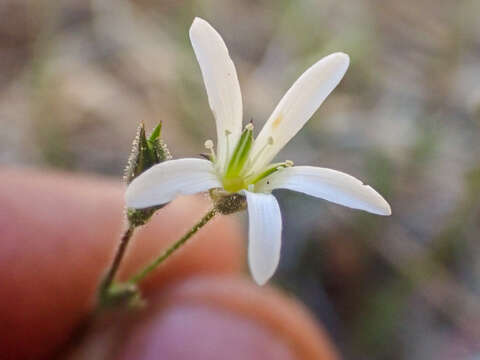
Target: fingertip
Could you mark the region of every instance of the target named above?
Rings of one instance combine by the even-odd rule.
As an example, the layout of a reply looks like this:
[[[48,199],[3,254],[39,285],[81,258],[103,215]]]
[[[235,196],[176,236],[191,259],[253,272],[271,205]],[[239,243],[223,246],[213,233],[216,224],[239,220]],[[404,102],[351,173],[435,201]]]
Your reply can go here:
[[[86,314],[92,309],[98,284],[115,251],[123,226],[124,188],[120,183],[109,180],[61,173],[42,172],[23,169],[0,169],[0,202],[2,206],[0,220],[0,279],[3,293],[9,295],[0,297],[0,347],[9,358],[39,358],[50,355],[54,349],[66,341],[73,330]],[[158,288],[169,282],[198,273],[227,273],[238,272],[242,267],[242,237],[234,218],[220,218],[206,226],[190,244],[152,278],[148,285],[152,289]],[[165,246],[174,241],[199,218],[209,202],[201,197],[188,197],[175,202],[161,210],[150,225],[141,230],[129,248],[127,263],[122,265],[133,271],[161,252]],[[221,251],[222,256],[212,251],[212,247]]]
[[[93,329],[86,341],[77,351],[85,354],[99,348],[106,348],[107,358],[113,354],[108,352],[108,347],[115,349],[115,359],[153,360],[160,357],[165,360],[184,360],[193,358],[199,360],[244,360],[282,360],[305,359],[339,360],[339,356],[327,335],[310,314],[299,302],[277,290],[267,287],[260,288],[247,279],[237,276],[219,275],[215,276],[196,276],[178,282],[150,297],[146,307],[135,313],[111,315],[109,325],[99,329]],[[98,340],[109,336],[108,341]]]

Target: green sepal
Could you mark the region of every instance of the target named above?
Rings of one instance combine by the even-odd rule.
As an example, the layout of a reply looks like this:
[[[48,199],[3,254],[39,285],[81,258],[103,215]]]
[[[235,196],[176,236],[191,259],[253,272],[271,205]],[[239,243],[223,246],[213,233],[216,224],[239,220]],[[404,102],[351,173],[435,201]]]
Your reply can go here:
[[[127,218],[129,222],[129,224],[133,225],[136,227],[140,226],[145,224],[157,210],[161,209],[164,205],[157,205],[159,206],[155,206],[142,209],[137,209],[131,208],[127,209]]]
[[[160,140],[160,136],[161,132],[162,124],[160,121],[159,123],[152,132],[148,140],[149,143],[152,143],[156,141],[156,140]]]
[[[132,148],[127,164],[125,171],[125,180],[128,185],[130,182],[144,171],[154,165],[154,160],[153,153],[150,149],[147,142],[144,124],[140,123],[137,129],[137,133],[132,144]]]
[[[215,209],[223,215],[227,215],[235,213],[247,209],[247,203],[246,198],[244,195],[237,193],[230,193],[220,188],[215,188],[209,190],[210,197],[215,205]]]
[[[128,184],[135,178],[146,170],[155,165],[169,159],[171,157],[167,147],[160,138],[161,132],[161,123],[158,124],[148,139],[147,140],[144,124],[140,123],[137,129],[137,133],[133,142],[131,152],[125,172],[125,182]]]

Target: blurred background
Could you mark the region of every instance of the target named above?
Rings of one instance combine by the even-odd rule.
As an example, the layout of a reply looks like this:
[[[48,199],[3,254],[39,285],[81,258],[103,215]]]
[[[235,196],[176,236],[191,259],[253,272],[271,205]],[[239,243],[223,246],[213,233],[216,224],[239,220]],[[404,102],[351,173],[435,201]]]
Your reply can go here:
[[[284,238],[281,266],[273,281],[302,300],[325,325],[345,359],[480,359],[480,20],[480,2],[475,0],[374,0],[230,1],[116,0],[68,1],[0,0],[0,164],[15,166],[31,166],[44,169],[58,168],[74,172],[105,174],[120,179],[139,120],[151,128],[161,119],[164,138],[175,158],[203,153],[203,142],[216,134],[199,70],[187,35],[194,16],[204,17],[223,35],[236,65],[243,92],[245,121],[252,119],[259,129],[286,90],[303,71],[321,57],[337,50],[351,55],[351,66],[343,81],[306,126],[283,151],[279,158],[345,171],[367,182],[385,196],[393,207],[393,217],[377,217],[283,190],[277,193],[284,216]]]

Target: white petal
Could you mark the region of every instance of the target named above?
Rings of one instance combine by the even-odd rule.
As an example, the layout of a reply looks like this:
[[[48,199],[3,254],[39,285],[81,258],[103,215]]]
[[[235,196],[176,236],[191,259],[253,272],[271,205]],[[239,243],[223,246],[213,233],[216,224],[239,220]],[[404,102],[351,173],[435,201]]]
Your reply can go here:
[[[217,157],[221,166],[224,164],[227,153],[231,155],[236,144],[241,134],[242,120],[242,100],[240,88],[236,71],[234,64],[231,59],[227,48],[223,40],[216,30],[206,21],[196,17],[190,29],[190,39],[198,61],[200,66],[208,97],[210,107],[215,117],[217,130]],[[228,150],[225,134],[227,130],[230,133],[228,141]]]
[[[302,74],[286,93],[277,106],[259,134],[252,150],[252,159],[260,152],[262,152],[255,164],[253,171],[258,171],[270,162],[273,158],[296,133],[301,129],[331,92],[338,84],[343,77],[349,65],[349,56],[343,53],[335,53],[321,59]],[[273,138],[273,144],[268,146],[264,152],[262,150],[265,146]]]
[[[262,285],[266,283],[274,273],[278,265],[280,256],[281,240],[282,222],[280,209],[277,201],[273,195],[269,194],[254,193],[247,191],[243,191],[247,198],[249,222],[249,235],[248,256],[250,269],[253,277],[257,284]]]
[[[364,184],[359,180],[347,174],[332,169],[308,166],[296,166],[281,170],[266,178],[256,185],[256,190],[264,192],[269,192],[275,189],[282,188],[300,192],[352,208],[364,210],[375,214],[384,215],[391,215],[391,210],[390,206],[382,196],[369,186]]]
[[[221,187],[214,170],[213,165],[210,161],[201,159],[187,158],[166,161],[152,167],[133,180],[127,188],[125,196],[127,208],[144,208],[152,206],[164,204],[172,200],[178,195],[184,194],[185,195],[199,193],[217,187]]]

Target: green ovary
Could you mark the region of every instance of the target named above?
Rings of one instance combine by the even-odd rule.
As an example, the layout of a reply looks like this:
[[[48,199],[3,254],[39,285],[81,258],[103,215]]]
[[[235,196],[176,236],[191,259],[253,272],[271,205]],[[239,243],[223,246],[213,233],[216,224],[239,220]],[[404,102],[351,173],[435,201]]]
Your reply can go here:
[[[247,188],[248,185],[243,177],[237,176],[233,176],[235,177],[224,177],[222,183],[223,183],[223,187],[226,191],[234,193]]]

